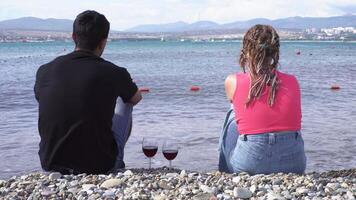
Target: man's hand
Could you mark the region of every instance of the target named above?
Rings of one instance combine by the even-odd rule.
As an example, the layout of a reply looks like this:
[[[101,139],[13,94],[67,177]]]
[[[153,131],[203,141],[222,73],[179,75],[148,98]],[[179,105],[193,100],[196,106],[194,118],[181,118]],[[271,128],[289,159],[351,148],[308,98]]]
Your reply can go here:
[[[137,91],[133,97],[129,100],[129,103],[133,104],[134,105],[135,105],[141,101],[142,100],[142,96],[140,91],[138,89]]]

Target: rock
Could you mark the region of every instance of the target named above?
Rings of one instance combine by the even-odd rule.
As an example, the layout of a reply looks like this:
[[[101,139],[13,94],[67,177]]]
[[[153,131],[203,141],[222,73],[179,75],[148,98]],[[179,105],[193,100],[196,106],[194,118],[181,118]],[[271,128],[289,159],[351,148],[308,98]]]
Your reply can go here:
[[[287,199],[282,196],[273,192],[269,192],[267,195],[267,200],[284,200]]]
[[[167,173],[165,176],[168,178],[173,178],[178,176],[178,173]]]
[[[335,192],[333,191],[335,190],[330,187],[325,187],[324,192],[328,194],[334,194]]]
[[[252,194],[250,190],[245,188],[243,188],[235,187],[233,191],[234,198],[235,197],[245,199],[251,198],[252,196]]]
[[[340,188],[340,184],[338,183],[329,183],[325,186],[331,188],[333,190],[338,190],[336,189]]]
[[[192,195],[193,193],[194,195],[199,193],[199,190],[197,189],[193,189],[192,191]]]
[[[133,174],[134,173],[130,170],[126,170],[123,174],[125,176],[132,176]]]
[[[257,189],[257,186],[256,185],[252,185],[250,188],[250,191],[253,193],[255,193]]]
[[[73,193],[71,194],[76,195],[79,191],[79,189],[74,187],[69,189],[68,188],[68,192]]]
[[[182,178],[186,176],[186,171],[184,170],[183,169],[180,173],[180,177],[182,177]]]
[[[281,194],[287,199],[292,199],[292,197],[289,191],[287,189],[286,191],[282,191]]]
[[[339,195],[335,195],[337,196],[332,196],[331,199],[334,200],[343,200],[343,198]]]
[[[200,185],[200,189],[205,193],[209,193],[210,194],[214,193],[212,189],[213,188],[208,187],[210,186],[204,185]]]
[[[109,179],[105,181],[100,185],[100,187],[110,189],[108,188],[112,188],[118,186],[122,184],[122,181],[119,179]]]
[[[233,190],[226,189],[228,190],[224,190],[225,195],[226,194],[233,195]]]
[[[213,197],[215,197],[210,194],[204,193],[200,193],[202,194],[198,194],[194,196],[193,195],[193,200],[208,200],[212,198]]]
[[[265,191],[261,191],[257,192],[256,196],[261,197],[265,195]]]
[[[165,200],[169,198],[164,194],[159,194],[161,195],[157,195],[153,196],[153,200]]]
[[[189,173],[188,176],[189,177],[191,178],[195,176],[198,176],[199,174],[195,172],[191,172],[193,173]]]
[[[4,187],[2,186],[5,185],[6,181],[4,180],[0,180],[0,187]]]
[[[280,179],[276,179],[272,181],[272,185],[280,185],[282,182],[282,180]]]
[[[231,198],[231,196],[227,194],[223,194],[222,197],[222,199],[226,200],[230,200]]]
[[[89,189],[84,191],[88,194],[86,195],[89,195],[93,194],[93,191]]]
[[[296,193],[300,194],[301,195],[306,194],[310,191],[308,189],[303,187],[300,187],[296,189]]]
[[[62,177],[62,174],[58,172],[54,172],[49,175],[49,180],[56,180]]]
[[[105,197],[115,197],[115,192],[111,190],[106,190],[103,194],[102,196]]]
[[[172,187],[168,185],[167,181],[160,181],[158,184],[159,187],[163,189],[169,190],[173,188]]]
[[[57,193],[57,191],[45,190],[41,192],[41,195],[44,196],[50,196]]]
[[[90,189],[98,187],[97,186],[93,184],[83,184],[82,187],[83,190],[89,190]]]
[[[351,191],[347,191],[345,195],[346,197],[346,199],[351,200],[355,200],[355,197]]]
[[[68,184],[72,187],[74,187],[78,185],[79,184],[78,180],[73,180],[75,181],[72,181]]]
[[[239,183],[241,181],[241,177],[237,176],[235,177],[233,177],[232,182],[235,183]]]

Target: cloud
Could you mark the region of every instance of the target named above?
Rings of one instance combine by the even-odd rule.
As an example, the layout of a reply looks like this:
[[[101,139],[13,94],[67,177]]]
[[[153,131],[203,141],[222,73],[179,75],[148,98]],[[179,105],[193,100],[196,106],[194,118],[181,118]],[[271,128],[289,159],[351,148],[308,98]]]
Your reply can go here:
[[[180,21],[192,22],[200,20],[210,20],[222,23],[255,18],[268,18],[273,19],[294,16],[303,16],[322,17],[347,14],[356,12],[356,0],[247,0],[93,0],[81,1],[63,0],[59,1],[39,0],[24,1],[22,0],[0,0],[0,20],[27,16],[31,16],[45,18],[61,18],[74,19],[77,14],[85,10],[90,9],[96,10],[106,15],[114,29],[121,30],[140,24],[161,23],[166,23]]]

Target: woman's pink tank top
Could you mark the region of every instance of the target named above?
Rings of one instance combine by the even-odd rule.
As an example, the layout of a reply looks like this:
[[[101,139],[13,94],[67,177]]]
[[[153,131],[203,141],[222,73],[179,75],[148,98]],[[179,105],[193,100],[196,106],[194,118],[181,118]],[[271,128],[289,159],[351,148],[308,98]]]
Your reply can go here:
[[[271,108],[268,104],[268,86],[264,89],[260,98],[251,102],[248,107],[246,105],[247,97],[249,92],[250,82],[249,74],[237,73],[237,84],[233,99],[233,104],[238,126],[238,130],[240,134],[258,134],[270,132],[291,131],[299,131],[301,128],[301,98],[299,85],[295,77],[291,75],[276,71],[279,81],[279,85],[277,89],[275,101]]]

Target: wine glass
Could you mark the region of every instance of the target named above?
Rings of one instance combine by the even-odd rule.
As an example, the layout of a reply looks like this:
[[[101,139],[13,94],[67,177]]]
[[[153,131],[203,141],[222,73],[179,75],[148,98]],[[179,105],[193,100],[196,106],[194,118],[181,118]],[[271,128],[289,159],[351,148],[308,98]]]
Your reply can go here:
[[[164,156],[169,162],[169,168],[172,168],[172,159],[173,161],[176,157],[178,153],[179,148],[177,143],[175,141],[166,139],[163,144],[162,151]]]
[[[144,137],[142,143],[142,149],[145,156],[149,158],[149,169],[151,169],[151,161],[152,157],[154,157],[157,152],[158,148],[158,144],[156,139],[152,138],[150,138]]]

